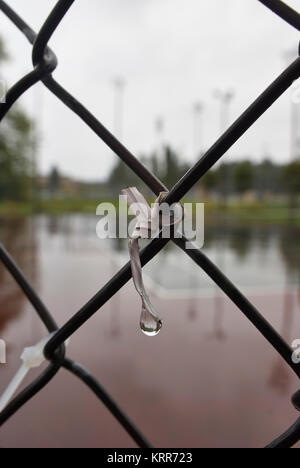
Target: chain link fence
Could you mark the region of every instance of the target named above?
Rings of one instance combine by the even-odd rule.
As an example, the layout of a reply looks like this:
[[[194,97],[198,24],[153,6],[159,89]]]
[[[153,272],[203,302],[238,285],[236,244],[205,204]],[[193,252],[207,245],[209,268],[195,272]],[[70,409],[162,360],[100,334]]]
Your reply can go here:
[[[180,200],[222,157],[240,138],[300,76],[300,56],[295,60],[249,107],[228,129],[204,155],[176,184],[170,191],[112,134],[76,99],[51,76],[58,64],[56,56],[47,44],[75,0],[59,0],[37,35],[23,19],[2,0],[0,0],[0,9],[25,36],[33,47],[32,52],[33,70],[9,89],[6,95],[6,102],[0,104],[0,123],[15,102],[31,87],[40,82],[86,124],[156,195],[165,191],[169,192],[163,201],[171,205]],[[66,355],[64,343],[132,278],[130,262],[126,264],[118,273],[59,329],[53,317],[3,246],[0,245],[0,259],[22,290],[44,324],[49,333],[55,332],[44,348],[44,355],[48,362],[47,368],[12,400],[0,414],[0,425],[2,425],[51,381],[62,367],[85,383],[118,421],[141,449],[151,447],[150,443],[94,377],[84,367],[70,359]],[[170,239],[192,259],[216,284],[232,301],[281,356],[296,375],[300,378],[300,364],[295,364],[292,359],[293,350],[264,317],[208,257],[200,250],[186,250],[186,239],[177,239]],[[258,0],[294,28],[300,31],[300,14],[279,0]],[[267,446],[269,448],[288,448],[300,441],[300,417],[290,428]],[[141,251],[142,267],[149,262],[161,251],[170,240],[159,236]],[[291,399],[296,410],[300,411],[300,390]]]

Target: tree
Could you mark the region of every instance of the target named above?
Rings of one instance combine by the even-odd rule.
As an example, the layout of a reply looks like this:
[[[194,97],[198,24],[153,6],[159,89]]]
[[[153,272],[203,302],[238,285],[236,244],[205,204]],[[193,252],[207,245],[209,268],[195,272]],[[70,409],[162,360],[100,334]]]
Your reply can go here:
[[[170,189],[185,173],[190,167],[185,163],[180,162],[179,156],[170,146],[166,146],[161,155],[154,153],[147,157],[142,155],[139,160]],[[137,175],[130,169],[126,165],[122,160],[119,160],[112,170],[107,181],[113,192],[117,192],[126,187],[131,186],[136,186],[145,192],[145,185]]]
[[[61,183],[61,177],[58,169],[55,165],[50,171],[48,178],[49,189],[51,194],[53,195],[57,193],[59,191]]]
[[[3,61],[8,59],[8,56],[4,46],[3,40],[0,36],[0,62],[4,62]]]
[[[249,190],[253,187],[254,173],[253,164],[249,161],[244,161],[236,164],[233,170],[233,181],[236,191],[240,194]]]
[[[255,188],[257,192],[260,199],[263,199],[264,194],[269,193],[274,194],[278,194],[282,191],[281,176],[281,166],[275,163],[269,159],[265,159],[260,163],[256,165],[255,170]]]
[[[15,106],[7,115],[1,124],[0,129],[0,200],[23,200],[29,198],[30,183],[30,179],[32,172],[31,156],[34,149],[35,143],[32,130],[32,123],[25,113],[19,108]],[[3,42],[0,38],[0,63],[7,59],[7,54],[3,45]]]
[[[200,186],[204,188],[206,191],[210,193],[217,189],[216,188],[218,184],[218,172],[215,170],[211,169],[201,178],[200,182]]]
[[[170,190],[187,171],[188,171],[189,167],[186,163],[181,162],[179,156],[170,146],[165,146],[163,156],[161,163],[159,167],[158,176]]]
[[[288,194],[290,203],[290,209],[296,208],[298,199],[300,192],[300,160],[295,160],[283,167],[282,172],[282,182],[284,190]]]
[[[130,186],[134,186],[139,187],[141,184],[141,179],[137,176],[134,173],[120,158],[117,162],[111,172],[108,179],[108,185],[111,189],[114,194],[118,194],[123,189]]]

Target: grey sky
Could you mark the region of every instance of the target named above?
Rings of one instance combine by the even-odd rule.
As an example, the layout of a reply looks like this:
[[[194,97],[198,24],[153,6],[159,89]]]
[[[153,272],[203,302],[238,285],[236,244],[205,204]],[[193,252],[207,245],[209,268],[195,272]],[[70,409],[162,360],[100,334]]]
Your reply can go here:
[[[252,101],[285,68],[283,53],[291,49],[296,58],[299,38],[298,33],[255,0],[77,0],[49,43],[58,56],[59,66],[53,75],[110,129],[114,131],[114,98],[112,82],[117,75],[126,80],[123,142],[137,155],[151,152],[157,143],[154,122],[159,115],[165,119],[164,141],[171,143],[188,161],[195,161],[192,107],[197,100],[205,103],[201,136],[202,147],[206,148],[214,142],[220,131],[219,104],[212,94],[215,89],[235,88],[236,95],[231,107],[231,120],[238,116]],[[44,173],[55,163],[65,172],[79,178],[94,179],[104,177],[116,159],[107,147],[67,109],[40,84],[22,99],[23,106],[40,121],[39,128],[42,137],[39,155],[39,167]],[[258,161],[268,153],[278,160],[287,161],[290,151],[290,119],[291,97],[287,92],[242,139],[226,157],[234,159],[247,155]],[[0,34],[4,37],[12,59],[1,71],[10,85],[31,68],[31,52],[29,44],[4,16],[0,13]],[[39,28],[56,2],[52,0],[6,0],[35,29]],[[290,5],[299,10],[300,0],[289,0]]]

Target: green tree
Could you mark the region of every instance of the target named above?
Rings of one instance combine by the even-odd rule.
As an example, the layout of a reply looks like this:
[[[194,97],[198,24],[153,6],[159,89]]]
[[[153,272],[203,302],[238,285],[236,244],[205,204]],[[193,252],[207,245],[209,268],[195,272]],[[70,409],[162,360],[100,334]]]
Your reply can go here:
[[[281,166],[275,163],[269,159],[265,159],[254,168],[255,172],[255,187],[257,192],[260,199],[262,199],[265,193],[277,194],[282,191],[281,170]]]
[[[153,153],[149,156],[142,156],[138,159],[151,171],[170,189],[185,173],[190,167],[186,164],[181,162],[178,155],[170,146],[166,146],[162,154],[160,155]],[[112,170],[107,181],[110,188],[116,193],[122,189],[129,186],[135,186],[142,189],[144,194],[148,192],[145,185],[137,175],[130,169],[126,165],[123,161],[119,160]]]
[[[138,187],[141,185],[141,181],[139,177],[135,175],[133,171],[119,158],[117,162],[111,172],[108,179],[108,185],[114,194],[118,195],[122,189],[130,186],[134,186]]]
[[[24,112],[15,105],[2,122],[0,128],[0,200],[23,200],[29,198],[30,188],[30,180],[33,169],[31,162],[30,163],[35,144],[32,131],[33,127],[31,122]],[[3,42],[0,38],[0,63],[7,59],[7,54],[3,45]]]
[[[164,150],[162,161],[160,165],[159,172],[158,176],[163,182],[167,187],[170,190],[187,171],[190,167],[185,163],[181,162],[179,156],[170,146],[166,146]]]
[[[253,188],[254,172],[253,164],[249,161],[242,161],[244,162],[237,163],[233,169],[233,182],[235,190],[240,194],[249,190]]]
[[[3,61],[8,59],[8,56],[6,51],[4,45],[2,38],[0,36],[0,62],[4,62]]]
[[[53,195],[57,193],[59,191],[61,183],[61,177],[58,169],[55,165],[50,171],[48,178],[48,182],[50,193]]]
[[[295,160],[283,167],[282,172],[282,183],[286,194],[288,195],[290,204],[290,208],[293,209],[297,207],[298,198],[300,193],[300,160]]]
[[[218,184],[218,172],[215,170],[211,169],[201,178],[200,182],[200,186],[204,188],[208,193],[213,192],[216,188]]]

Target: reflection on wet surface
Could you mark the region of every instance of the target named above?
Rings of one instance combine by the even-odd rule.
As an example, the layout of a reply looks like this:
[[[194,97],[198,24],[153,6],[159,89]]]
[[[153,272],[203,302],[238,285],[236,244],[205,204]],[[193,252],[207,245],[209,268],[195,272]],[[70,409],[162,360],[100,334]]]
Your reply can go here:
[[[5,227],[3,221],[0,223],[1,241],[8,251],[13,252],[15,262],[22,267],[22,269],[30,281],[35,281],[37,276],[36,265],[36,250],[35,237],[31,221],[20,218],[6,221]],[[22,311],[25,299],[22,293],[11,278],[7,270],[1,266],[0,271],[0,283],[1,287],[0,292],[0,334],[2,335],[7,323],[17,318]]]
[[[72,337],[67,353],[91,370],[156,447],[248,447],[264,445],[289,426],[297,416],[290,403],[290,397],[299,387],[299,381],[242,314],[182,252],[171,246],[145,267],[146,282],[155,306],[163,318],[164,325],[160,335],[154,338],[145,337],[139,330],[140,301],[131,282],[127,285]],[[40,217],[0,222],[0,239],[38,291],[61,326],[129,259],[125,242],[97,240],[95,232],[97,219],[93,216]],[[300,229],[293,227],[252,227],[246,227],[206,228],[205,251],[247,295],[289,343],[300,337],[299,300],[300,249],[298,239]],[[134,445],[108,412],[83,385],[63,370],[59,375],[0,430],[0,447],[130,447]],[[8,343],[7,364],[0,367],[0,392],[4,389],[19,365],[22,348],[32,344],[45,334],[45,330],[29,304],[4,268],[0,266],[0,337]]]

